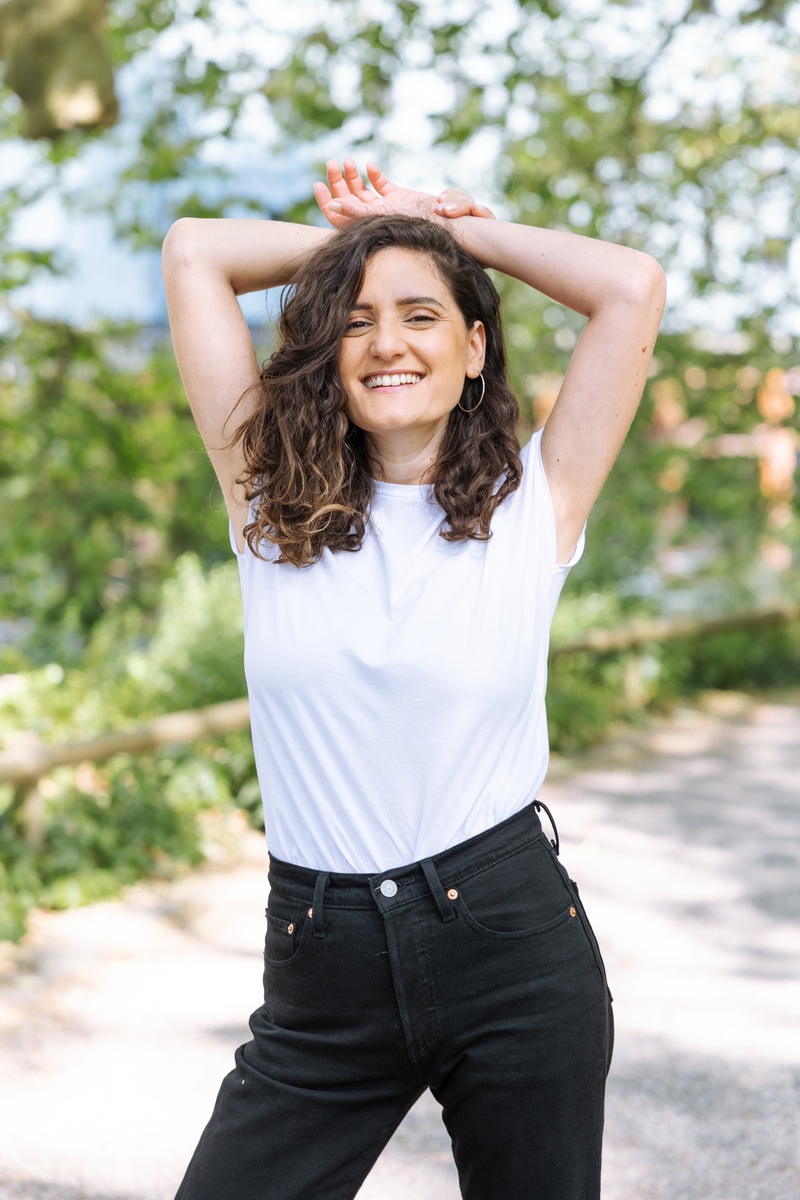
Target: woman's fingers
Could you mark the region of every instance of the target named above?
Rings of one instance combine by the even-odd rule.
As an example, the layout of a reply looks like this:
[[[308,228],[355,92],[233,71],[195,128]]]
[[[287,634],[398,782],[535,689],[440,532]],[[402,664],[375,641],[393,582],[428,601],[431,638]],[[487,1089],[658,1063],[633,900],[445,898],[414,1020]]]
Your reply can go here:
[[[326,163],[326,171],[328,184],[331,194],[334,198],[340,198],[349,194],[349,188],[344,178],[340,165],[336,160],[331,160]]]
[[[384,196],[394,190],[396,190],[396,185],[392,184],[385,176],[376,163],[372,162],[368,162],[366,166],[367,175],[374,189],[379,195]]]
[[[344,179],[351,195],[355,196],[364,203],[371,203],[376,199],[376,195],[365,185],[361,177],[356,164],[352,158],[346,158],[344,161]]]
[[[467,215],[490,219],[495,219],[493,212],[485,206],[476,204],[472,196],[461,189],[455,188],[447,188],[437,198],[436,214],[450,218],[454,218]]]
[[[342,213],[344,201],[333,197],[328,187],[323,183],[318,181],[313,184],[314,195],[317,203],[326,218],[333,227],[339,229],[344,229],[351,223],[351,217]],[[350,193],[345,189],[346,195]]]
[[[436,197],[436,213],[450,218],[469,215],[474,202],[472,197],[462,190],[455,188],[447,188]]]
[[[341,166],[337,160],[329,160],[326,164],[327,184],[320,182],[314,183],[314,193],[316,201],[331,225],[340,230],[346,228],[355,220],[368,214],[371,205],[378,199],[378,195],[365,185],[360,175],[355,161],[351,158],[346,158]]]
[[[313,186],[314,197],[320,208],[324,210],[325,206],[330,203],[332,199],[332,195],[328,187],[322,181],[316,181]]]
[[[335,159],[326,163],[327,183],[315,183],[314,195],[325,216],[334,227],[341,229],[372,211],[400,212],[427,217],[435,216],[451,219],[468,215],[494,220],[494,214],[485,206],[476,204],[472,196],[458,188],[447,188],[434,198],[428,194],[401,188],[389,181],[375,162],[367,163],[366,172],[371,188],[363,181],[354,158],[344,158],[342,166]]]

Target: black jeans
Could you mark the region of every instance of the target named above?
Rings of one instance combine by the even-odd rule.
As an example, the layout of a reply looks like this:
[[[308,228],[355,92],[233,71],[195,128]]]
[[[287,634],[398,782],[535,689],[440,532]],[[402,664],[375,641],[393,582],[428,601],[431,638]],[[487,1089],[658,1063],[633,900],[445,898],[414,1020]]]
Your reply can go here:
[[[604,1096],[613,1038],[611,1007],[603,963],[575,886],[566,875],[532,805],[494,828],[428,860],[372,876],[323,873],[271,859],[263,1005],[251,1017],[252,1040],[239,1049],[177,1196],[179,1200],[346,1200],[354,1196],[397,1125],[427,1086],[442,1106],[464,1197],[476,1200],[598,1200]]]

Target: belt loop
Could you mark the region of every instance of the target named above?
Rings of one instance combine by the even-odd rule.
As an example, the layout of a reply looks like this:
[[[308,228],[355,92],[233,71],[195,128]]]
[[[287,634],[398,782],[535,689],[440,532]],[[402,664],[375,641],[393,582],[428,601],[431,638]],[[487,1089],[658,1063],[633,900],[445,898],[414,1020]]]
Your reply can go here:
[[[312,919],[312,929],[314,938],[325,938],[325,927],[323,919],[323,901],[325,889],[329,878],[329,872],[318,872],[313,895],[311,915]]]
[[[534,808],[538,813],[541,809],[546,813],[552,827],[556,840],[550,839],[551,843],[556,855],[559,855],[560,842],[556,825],[552,814],[547,806],[541,801],[535,800],[533,803]]]
[[[432,859],[428,858],[420,863],[443,922],[454,920],[456,914],[452,904],[448,903],[439,877]]]

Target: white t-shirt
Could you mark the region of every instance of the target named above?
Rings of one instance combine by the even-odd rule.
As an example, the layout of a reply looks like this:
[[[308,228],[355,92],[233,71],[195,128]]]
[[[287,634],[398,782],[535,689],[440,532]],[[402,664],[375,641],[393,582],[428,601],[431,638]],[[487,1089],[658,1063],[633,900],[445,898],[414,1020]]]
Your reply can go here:
[[[250,698],[252,733],[269,849],[279,859],[317,869],[373,874],[436,854],[510,817],[535,798],[546,773],[549,753],[544,699],[550,624],[566,573],[582,554],[583,536],[569,564],[557,567],[554,516],[542,462],[540,432],[524,448],[521,486],[493,514],[490,541],[446,542],[439,534],[444,514],[425,486],[377,483],[372,518],[361,551],[325,553],[317,563],[300,569],[237,551],[245,614],[245,668]],[[279,550],[266,542],[262,552],[276,559]]]

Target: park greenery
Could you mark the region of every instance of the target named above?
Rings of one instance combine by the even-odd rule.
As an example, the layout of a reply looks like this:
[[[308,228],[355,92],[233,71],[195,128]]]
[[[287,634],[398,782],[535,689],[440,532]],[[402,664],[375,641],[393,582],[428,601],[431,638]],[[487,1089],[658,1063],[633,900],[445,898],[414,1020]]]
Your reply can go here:
[[[328,154],[374,157],[412,186],[464,185],[506,217],[610,238],[653,252],[669,272],[670,302],[640,414],[591,521],[586,556],[569,581],[553,635],[561,641],[647,615],[694,614],[701,618],[800,596],[800,521],[794,504],[800,359],[797,352],[800,179],[800,2],[686,0],[655,6],[596,0],[450,0],[331,0],[276,14],[250,0],[5,0],[0,5],[0,55],[6,66],[0,113],[3,140],[19,152],[0,193],[0,673],[0,739],[76,740],[164,712],[241,696],[241,619],[223,506],[185,403],[164,329],[41,317],[30,305],[30,284],[71,270],[65,251],[19,232],[34,227],[44,199],[57,194],[68,212],[108,214],[121,241],[145,254],[179,215],[244,215],[316,221],[308,182]],[[10,788],[0,798],[0,938],[19,936],[31,905],[65,906],[112,894],[120,884],[201,860],[203,812],[238,805],[258,820],[259,801],[248,738],[242,733],[157,755],[63,768],[40,783],[47,819],[32,837]],[[795,683],[800,662],[798,629],[776,627],[685,639],[627,654],[561,656],[551,670],[549,713],[554,746],[568,752],[600,739],[614,720],[665,707],[701,688],[776,688]],[[513,377],[523,408],[522,436],[546,419],[581,321],[502,279]],[[280,194],[269,165],[294,159],[300,180]],[[270,330],[254,331],[265,354]]]

